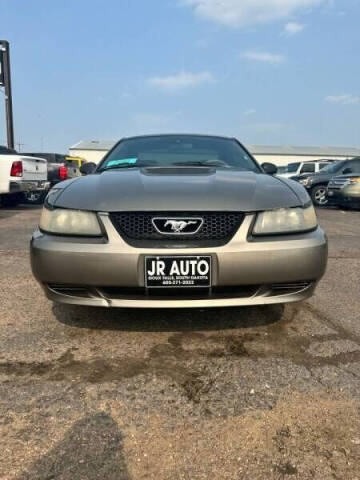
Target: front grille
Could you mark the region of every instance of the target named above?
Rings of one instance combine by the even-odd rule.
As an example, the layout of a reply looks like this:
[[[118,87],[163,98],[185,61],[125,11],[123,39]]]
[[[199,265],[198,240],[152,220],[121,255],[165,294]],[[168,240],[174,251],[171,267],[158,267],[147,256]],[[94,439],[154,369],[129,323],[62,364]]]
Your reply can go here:
[[[168,248],[220,246],[228,243],[237,231],[243,220],[245,214],[238,212],[129,212],[110,213],[110,218],[114,226],[118,232],[127,243],[134,246],[154,248],[161,247]],[[172,218],[183,217],[190,218],[203,218],[203,224],[197,233],[191,235],[163,234],[159,233],[153,226],[152,219],[157,217]]]
[[[296,295],[315,285],[315,282],[297,282],[285,284],[259,285],[214,286],[210,288],[177,288],[147,289],[143,287],[90,286],[81,286],[61,284],[47,284],[47,286],[54,294],[65,295],[73,298],[93,300],[99,299],[107,301],[124,300],[170,300],[225,299],[248,298],[261,296],[264,297],[276,297],[284,295]]]
[[[49,289],[53,290],[56,293],[73,297],[75,297],[90,298],[94,296],[94,294],[89,287],[85,286],[70,285],[64,284],[48,284]]]
[[[242,286],[229,286],[206,288],[173,288],[147,289],[143,287],[126,288],[122,287],[99,287],[99,290],[104,298],[117,299],[170,299],[206,299],[210,298],[214,299],[229,298],[244,298],[253,296],[259,289],[259,285],[244,285]]]
[[[286,284],[287,283],[273,284],[268,286],[271,295],[277,296],[278,295],[285,295],[293,293],[300,292],[308,288],[312,285],[312,282],[292,282],[294,283],[290,283]]]
[[[328,185],[328,188],[333,189],[341,189],[345,187],[349,182],[349,179],[347,178],[336,178],[332,180],[331,180]]]

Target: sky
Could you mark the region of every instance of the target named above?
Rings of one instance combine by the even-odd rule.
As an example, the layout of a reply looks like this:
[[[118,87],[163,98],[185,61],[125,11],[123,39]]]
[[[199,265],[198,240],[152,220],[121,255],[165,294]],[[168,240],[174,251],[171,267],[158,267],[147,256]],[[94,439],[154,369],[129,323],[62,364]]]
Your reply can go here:
[[[116,140],[124,136],[147,133],[211,133],[235,136],[247,144],[360,146],[360,0],[22,0],[0,0],[0,37],[11,42],[11,56],[16,146],[22,151],[66,152],[70,146],[81,140]],[[6,144],[3,97],[0,91],[0,144]]]

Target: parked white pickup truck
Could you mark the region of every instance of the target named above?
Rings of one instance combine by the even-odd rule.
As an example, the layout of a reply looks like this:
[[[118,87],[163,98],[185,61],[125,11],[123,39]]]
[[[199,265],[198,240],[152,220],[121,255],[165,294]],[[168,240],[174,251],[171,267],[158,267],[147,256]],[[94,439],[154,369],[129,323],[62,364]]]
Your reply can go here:
[[[324,159],[323,160],[308,161],[302,162],[297,162],[289,163],[286,168],[285,171],[283,170],[278,171],[277,176],[285,178],[291,178],[299,175],[306,174],[311,174],[319,172],[323,168],[333,161]]]
[[[28,192],[34,190],[48,190],[50,185],[47,179],[47,163],[45,159],[25,156],[16,153],[16,151],[0,146],[0,206],[15,206],[22,201],[24,192]]]

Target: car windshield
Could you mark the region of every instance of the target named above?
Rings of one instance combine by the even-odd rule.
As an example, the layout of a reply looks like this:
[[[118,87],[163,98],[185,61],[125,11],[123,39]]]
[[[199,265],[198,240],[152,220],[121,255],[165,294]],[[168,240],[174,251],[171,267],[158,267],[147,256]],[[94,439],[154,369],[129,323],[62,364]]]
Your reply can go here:
[[[336,162],[332,163],[321,169],[321,173],[325,173],[323,172],[330,173],[335,173],[342,168],[345,163],[345,161],[339,161],[341,162]]]
[[[287,169],[287,173],[291,173],[296,172],[299,166],[300,166],[300,162],[294,162],[296,163],[292,163],[288,164]]]
[[[246,171],[261,172],[260,168],[251,157],[236,140],[218,137],[189,135],[164,135],[162,136],[137,137],[122,140],[104,159],[100,164],[97,172],[112,169],[138,167],[162,167],[203,166]]]

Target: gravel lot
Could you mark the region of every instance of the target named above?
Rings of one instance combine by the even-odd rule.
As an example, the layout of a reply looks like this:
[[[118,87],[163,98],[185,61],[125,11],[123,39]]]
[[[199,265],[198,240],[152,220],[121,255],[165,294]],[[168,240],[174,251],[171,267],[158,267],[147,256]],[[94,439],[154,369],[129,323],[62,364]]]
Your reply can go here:
[[[145,479],[323,479],[360,479],[360,213],[326,209],[318,212],[321,223],[329,236],[330,254],[328,270],[314,297],[308,302],[286,306],[186,311],[141,311],[107,310],[54,305],[46,299],[31,275],[28,258],[28,243],[39,216],[40,208],[20,207],[12,210],[0,209],[0,479],[132,480]]]

